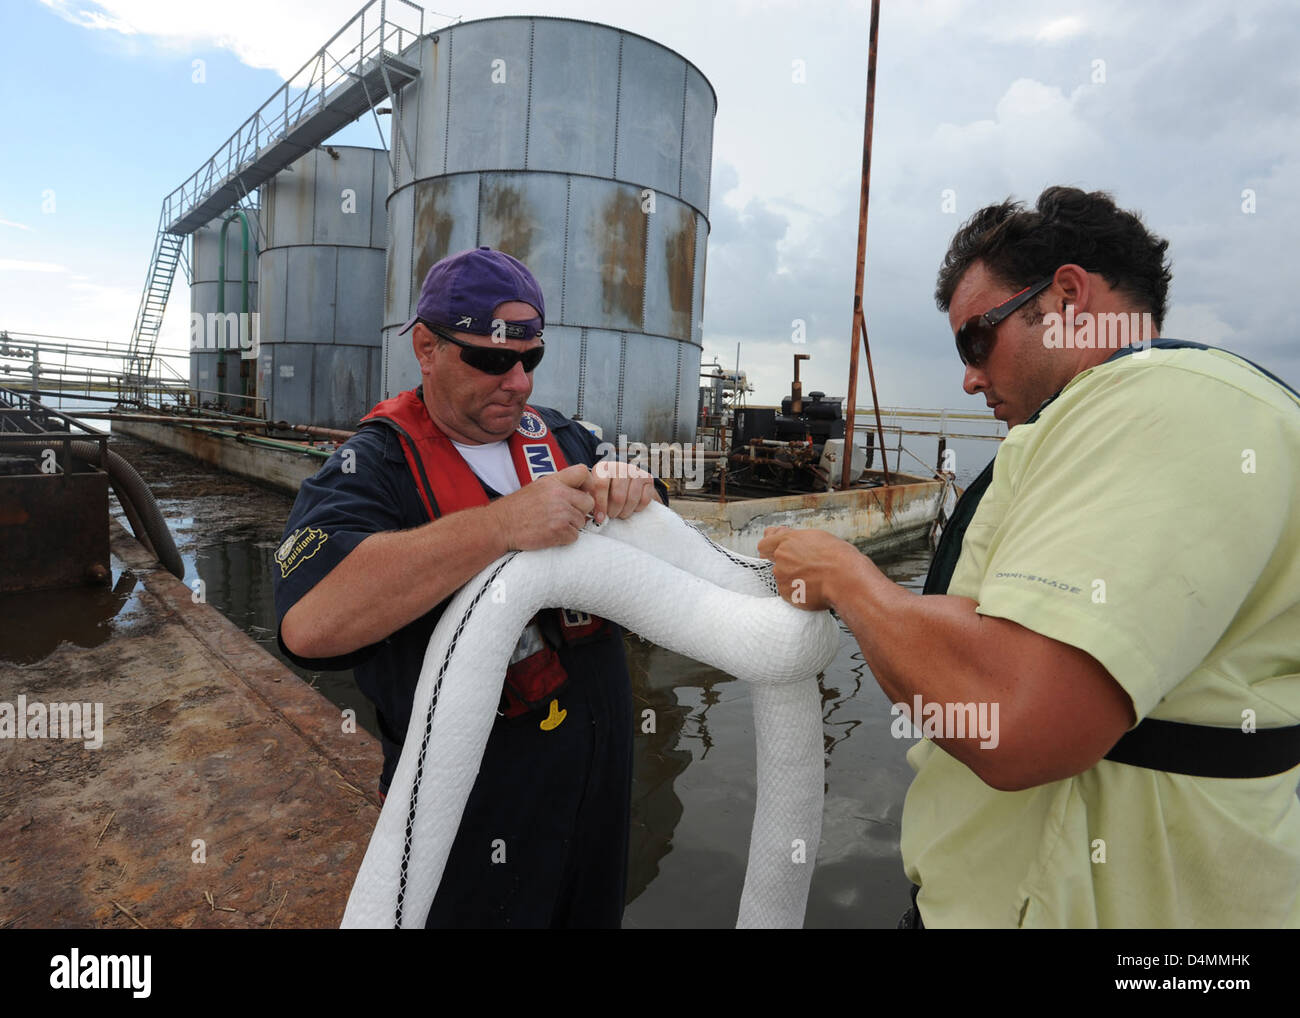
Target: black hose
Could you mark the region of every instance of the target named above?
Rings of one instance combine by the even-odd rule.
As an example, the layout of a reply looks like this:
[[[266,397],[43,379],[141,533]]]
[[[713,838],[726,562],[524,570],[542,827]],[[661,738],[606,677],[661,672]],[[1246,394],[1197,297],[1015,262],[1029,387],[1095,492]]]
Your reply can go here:
[[[120,485],[110,476],[110,485],[130,525],[131,531],[137,541],[145,548],[148,553],[156,559],[159,557],[147,533],[131,499],[127,496]]]
[[[148,541],[161,564],[178,579],[184,579],[185,568],[165,520],[149,487],[130,463],[111,449],[105,449],[107,461],[105,467],[117,496],[125,511],[128,502],[132,504],[142,524]],[[74,442],[72,446],[73,455],[93,463],[98,460],[99,442]]]

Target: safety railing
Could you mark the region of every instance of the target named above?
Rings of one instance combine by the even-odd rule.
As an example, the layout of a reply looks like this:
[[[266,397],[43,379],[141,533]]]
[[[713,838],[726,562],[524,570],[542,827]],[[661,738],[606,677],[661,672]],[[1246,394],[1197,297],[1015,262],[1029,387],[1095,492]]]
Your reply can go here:
[[[195,173],[164,199],[162,217],[164,225],[179,221],[244,166],[251,162],[263,148],[279,139],[301,121],[324,108],[331,93],[344,82],[363,76],[377,65],[401,53],[423,34],[424,10],[408,0],[371,0],[234,132]]]

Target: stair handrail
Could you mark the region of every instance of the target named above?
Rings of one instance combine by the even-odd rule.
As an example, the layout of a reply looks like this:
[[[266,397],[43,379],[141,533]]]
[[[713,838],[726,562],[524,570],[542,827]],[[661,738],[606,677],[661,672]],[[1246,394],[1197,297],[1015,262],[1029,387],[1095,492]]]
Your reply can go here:
[[[191,176],[165,198],[163,216],[166,226],[177,222],[253,158],[266,145],[281,137],[313,108],[322,109],[335,86],[346,79],[361,75],[369,60],[386,63],[423,35],[424,10],[410,0],[370,0],[230,136]],[[392,19],[387,11],[391,4],[417,13],[417,28]],[[337,55],[331,52],[331,46],[356,26],[358,39]],[[377,7],[380,20],[367,31],[365,18]]]

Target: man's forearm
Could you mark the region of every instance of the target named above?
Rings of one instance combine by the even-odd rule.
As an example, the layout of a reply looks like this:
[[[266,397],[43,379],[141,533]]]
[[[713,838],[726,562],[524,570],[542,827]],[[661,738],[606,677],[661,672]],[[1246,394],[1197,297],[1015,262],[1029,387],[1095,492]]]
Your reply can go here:
[[[975,601],[949,596],[922,598],[890,581],[865,555],[847,571],[846,582],[831,595],[835,611],[853,633],[876,680],[892,702],[911,705],[918,694],[924,702],[963,703],[995,700],[1007,692],[984,679],[979,660],[981,652],[980,616],[975,612]],[[940,741],[951,754],[971,766],[971,752],[980,753],[977,739]]]
[[[286,613],[281,630],[286,646],[297,655],[310,658],[335,657],[373,644],[427,613],[494,560],[507,552],[508,546],[501,524],[490,506],[455,513],[409,530],[373,534],[366,538]]]
[[[1008,789],[1028,787],[1077,774],[1094,765],[1134,720],[1128,696],[1095,660],[1082,651],[1040,635],[1009,620],[979,615],[974,600],[953,596],[919,596],[893,583],[863,555],[846,567],[836,588],[829,592],[832,605],[857,639],[867,663],[890,701],[911,707],[918,694],[925,704],[986,704],[998,706],[998,745],[982,747],[980,736],[934,740],[993,787]]]

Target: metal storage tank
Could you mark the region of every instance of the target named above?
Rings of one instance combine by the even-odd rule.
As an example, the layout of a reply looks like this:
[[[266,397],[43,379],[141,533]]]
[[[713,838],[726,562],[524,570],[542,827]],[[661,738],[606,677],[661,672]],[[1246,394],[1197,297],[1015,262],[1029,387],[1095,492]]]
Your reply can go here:
[[[190,303],[191,315],[202,315],[203,332],[195,335],[191,318],[190,385],[201,402],[220,401],[222,393],[241,393],[239,352],[229,352],[225,374],[220,371],[221,352],[211,347],[218,330],[209,331],[209,315],[222,311],[220,299],[220,237],[225,215],[200,228],[192,234]],[[242,224],[236,214],[226,230],[226,279],[224,313],[240,313],[243,307]],[[249,313],[257,312],[258,219],[255,209],[244,209],[249,227],[248,245]],[[256,365],[250,361],[248,384],[251,391],[255,384]],[[244,401],[227,398],[226,403],[232,409],[239,409]]]
[[[547,304],[546,357],[536,374],[532,401],[596,422],[610,441],[625,433],[631,441],[688,441],[695,433],[715,94],[700,70],[677,53],[639,35],[595,23],[544,17],[502,17],[456,24],[425,37],[406,58],[419,61],[422,75],[398,96],[393,143],[395,182],[387,203],[390,237],[384,321],[384,396],[413,387],[420,379],[409,336],[397,334],[413,312],[427,268],[448,254],[483,244],[508,252],[527,264],[540,281]]]
[[[267,398],[268,419],[351,429],[378,400],[381,361],[380,326],[382,320],[386,234],[384,199],[391,179],[387,155],[383,149],[325,145],[310,151],[261,187],[261,209],[266,241],[259,258],[260,345],[258,393]]]

